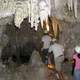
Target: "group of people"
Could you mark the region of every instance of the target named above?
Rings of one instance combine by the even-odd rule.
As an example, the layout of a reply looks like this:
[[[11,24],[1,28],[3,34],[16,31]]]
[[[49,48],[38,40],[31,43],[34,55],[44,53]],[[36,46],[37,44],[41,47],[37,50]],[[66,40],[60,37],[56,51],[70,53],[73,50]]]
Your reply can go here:
[[[42,54],[42,61],[47,64],[48,64],[48,60],[45,59],[48,59],[48,56],[51,52],[53,54],[54,58],[55,67],[57,71],[61,73],[62,71],[62,63],[65,59],[64,54],[64,46],[58,43],[58,41],[54,38],[50,37],[47,31],[45,31],[44,34],[44,36],[43,36],[41,41],[43,42],[43,47],[41,48]],[[72,66],[72,71],[74,80],[80,80],[80,46],[76,46],[74,49],[74,52],[72,58],[72,63],[73,61]]]
[[[60,44],[58,42],[55,38],[53,38],[50,36],[49,35],[47,31],[45,31],[44,34],[44,36],[43,36],[41,41],[43,42],[43,46],[41,50],[43,55],[42,54],[42,59],[44,63],[48,64],[48,58],[49,54],[51,54],[52,53],[54,57],[53,56],[54,60],[53,58],[54,61],[56,70],[58,70],[60,73],[61,71],[61,65],[64,59],[64,47]]]

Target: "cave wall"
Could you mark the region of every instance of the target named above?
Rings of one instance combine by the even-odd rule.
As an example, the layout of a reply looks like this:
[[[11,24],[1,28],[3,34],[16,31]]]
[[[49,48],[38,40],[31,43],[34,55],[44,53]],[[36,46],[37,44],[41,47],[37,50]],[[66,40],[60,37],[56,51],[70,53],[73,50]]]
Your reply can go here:
[[[10,56],[15,55],[17,58],[18,63],[21,59],[24,61],[24,59],[28,59],[27,61],[28,61],[31,55],[33,51],[33,50],[37,49],[35,50],[40,50],[41,46],[40,42],[42,34],[43,34],[43,32],[40,26],[39,25],[40,29],[39,27],[38,31],[36,31],[32,28],[31,28],[29,23],[28,22],[28,18],[25,18],[21,24],[21,28],[20,29],[15,26],[13,22],[14,21],[10,22],[10,20],[9,22],[5,24],[5,28],[6,29],[2,30],[2,36],[4,34],[8,37],[7,41],[8,40],[4,47],[2,47],[1,57],[3,61],[9,57],[12,57]],[[5,38],[3,40],[7,40]],[[3,43],[2,41],[0,42]],[[9,19],[9,17],[7,18]],[[13,20],[11,18],[10,19]]]
[[[13,22],[13,18],[11,17],[6,17],[6,19],[3,19],[3,20],[0,25],[0,54],[1,56],[1,52],[4,47],[8,45],[6,44],[10,44],[12,47],[11,46],[12,53],[16,52],[15,48],[17,47],[15,46],[20,47],[18,46],[23,47],[28,41],[33,42],[34,42],[35,45],[39,48],[40,48],[40,41],[41,37],[43,34],[43,32],[41,28],[39,28],[37,32],[33,29],[31,29],[30,25],[27,20],[27,18],[25,18],[21,25],[21,28],[19,29],[16,27],[15,26]],[[62,32],[60,34],[60,38],[59,42],[63,45],[64,45],[65,49],[65,53],[67,57],[71,57],[72,55],[73,49],[76,45],[80,45],[80,36],[79,38],[80,34],[80,23],[78,22],[74,22],[76,23],[71,22],[61,21],[62,23],[61,22],[62,26],[61,24],[62,28]],[[4,25],[4,22],[8,22],[6,23]]]
[[[1,53],[4,46],[6,46],[7,42],[8,44],[9,39],[8,35],[3,32],[6,30],[6,24],[9,23],[7,24],[12,24],[13,20],[13,16],[14,15],[3,18],[0,19],[0,55],[1,57]]]
[[[78,22],[73,23],[69,22],[67,22],[63,21],[62,24],[62,32],[60,36],[60,43],[64,45],[65,49],[65,53],[67,57],[71,57],[75,46],[78,45],[80,45],[80,23]]]

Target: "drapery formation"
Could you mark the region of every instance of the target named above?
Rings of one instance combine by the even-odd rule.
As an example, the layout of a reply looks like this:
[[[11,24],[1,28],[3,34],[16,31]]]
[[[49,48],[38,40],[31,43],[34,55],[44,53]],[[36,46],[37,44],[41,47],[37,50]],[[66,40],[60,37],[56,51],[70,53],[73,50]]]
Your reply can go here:
[[[56,39],[59,39],[59,35],[62,29],[60,20],[56,17],[52,17],[51,21],[52,19],[52,28],[54,33],[53,34]]]
[[[52,8],[51,4],[51,0],[26,0],[22,1],[18,0],[0,0],[0,18],[3,17],[9,16],[10,15],[15,14],[14,22],[16,26],[16,27],[20,28],[20,24],[21,24],[24,18],[28,17],[29,19],[29,23],[31,23],[31,28],[33,28],[37,31],[38,29],[38,25],[40,21],[41,25],[41,26],[43,30],[44,23],[44,21],[46,25],[45,26],[48,32],[49,30],[49,26],[48,17],[51,16],[51,6]],[[65,0],[58,0],[54,0],[54,3],[55,11],[57,11],[55,16],[61,15],[60,14],[61,10],[64,4],[64,2]],[[68,6],[68,7],[69,10],[73,10],[74,12],[75,17],[77,18],[77,0],[66,0],[67,2]],[[58,15],[57,13],[58,11]]]
[[[15,14],[14,22],[16,26],[16,27],[20,28],[20,25],[24,18],[28,17],[29,19],[29,23],[31,23],[31,28],[35,27],[34,28],[36,31],[38,28],[38,23],[41,22],[42,29],[43,27],[43,21],[46,21],[47,30],[49,31],[49,28],[47,23],[48,19],[47,21],[48,16],[50,16],[51,10],[51,5],[50,0],[26,0],[22,1],[14,0],[4,0],[6,1],[0,0],[1,5],[0,8],[0,12],[2,12],[0,15],[2,17],[11,16],[9,15]]]
[[[35,30],[39,29],[36,27],[38,27],[39,19],[38,21],[39,17],[39,13],[38,0],[30,0],[28,3],[28,13],[29,19],[29,23],[31,23],[31,28],[35,27],[34,28]]]
[[[16,2],[15,15],[14,22],[16,26],[16,27],[20,28],[20,24],[22,23],[23,19],[27,17],[28,15],[28,5],[25,5],[29,3],[27,1],[23,2],[19,1],[17,2]]]

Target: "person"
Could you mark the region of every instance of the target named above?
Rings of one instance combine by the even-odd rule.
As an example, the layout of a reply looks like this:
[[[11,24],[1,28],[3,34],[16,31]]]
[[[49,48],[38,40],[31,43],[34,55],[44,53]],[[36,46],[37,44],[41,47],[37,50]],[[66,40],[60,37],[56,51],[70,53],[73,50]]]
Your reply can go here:
[[[52,41],[51,45],[49,49],[49,53],[53,52],[54,57],[55,65],[56,70],[60,73],[62,69],[61,68],[62,65],[61,65],[64,59],[64,48],[61,44],[57,43],[57,40],[53,38]]]
[[[76,46],[75,48],[75,52],[77,53],[73,54],[72,60],[73,58],[73,66],[72,64],[73,71],[73,76],[74,80],[80,80],[80,46]]]
[[[48,50],[50,46],[51,38],[48,33],[49,32],[45,30],[44,33],[44,34],[41,39],[43,45],[41,49],[42,53],[42,61],[47,64],[47,62]]]

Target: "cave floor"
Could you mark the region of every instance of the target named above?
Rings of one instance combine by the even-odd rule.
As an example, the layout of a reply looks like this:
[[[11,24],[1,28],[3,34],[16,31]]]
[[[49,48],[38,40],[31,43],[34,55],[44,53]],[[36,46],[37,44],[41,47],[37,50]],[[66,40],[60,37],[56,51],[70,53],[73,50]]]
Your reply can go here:
[[[11,67],[6,67],[7,68],[0,66],[0,80],[55,80],[57,79],[52,79],[48,78],[48,71],[47,67],[43,65],[38,65],[40,66],[34,67],[37,65],[33,66],[24,64],[25,65],[22,65],[18,67],[14,65],[14,68],[13,66],[12,68],[13,65],[9,66]],[[71,69],[70,64],[67,63],[63,65],[64,75],[65,79],[63,80],[72,80],[71,71]]]

